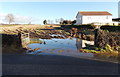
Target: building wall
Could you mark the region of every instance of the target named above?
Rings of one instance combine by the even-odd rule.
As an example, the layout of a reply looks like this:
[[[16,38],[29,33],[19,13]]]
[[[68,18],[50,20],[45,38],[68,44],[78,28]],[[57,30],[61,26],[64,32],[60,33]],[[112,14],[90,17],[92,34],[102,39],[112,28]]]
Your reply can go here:
[[[104,24],[106,24],[112,22],[112,16],[108,15],[103,15],[105,16],[83,16],[82,24],[89,24],[98,22]]]
[[[84,47],[86,47],[86,44],[93,45],[94,45],[94,41],[90,41],[78,39],[76,39],[76,46],[78,50]]]
[[[109,24],[108,25],[111,23],[112,23],[112,16],[110,15],[106,15],[100,16],[102,15],[98,16],[83,16],[79,14],[78,14],[76,18],[76,25],[82,24],[86,24],[97,23],[95,22],[100,23],[103,25]]]
[[[120,19],[120,2],[119,0],[118,7],[118,16]]]
[[[82,18],[83,16],[79,14],[78,14],[76,18],[76,25],[81,24],[82,24]]]

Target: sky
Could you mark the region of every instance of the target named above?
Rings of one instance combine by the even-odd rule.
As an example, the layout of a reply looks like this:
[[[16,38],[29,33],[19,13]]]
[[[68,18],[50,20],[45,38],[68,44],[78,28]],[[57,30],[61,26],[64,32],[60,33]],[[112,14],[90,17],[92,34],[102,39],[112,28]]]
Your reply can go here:
[[[7,23],[4,19],[4,18],[7,14],[12,13],[16,18],[16,23],[29,23],[30,21],[34,24],[42,24],[44,19],[48,20],[52,20],[54,24],[55,23],[55,19],[59,19],[61,18],[69,20],[74,20],[76,16],[78,11],[107,11],[113,14],[113,18],[117,18],[118,16],[118,2],[0,2],[0,23]]]

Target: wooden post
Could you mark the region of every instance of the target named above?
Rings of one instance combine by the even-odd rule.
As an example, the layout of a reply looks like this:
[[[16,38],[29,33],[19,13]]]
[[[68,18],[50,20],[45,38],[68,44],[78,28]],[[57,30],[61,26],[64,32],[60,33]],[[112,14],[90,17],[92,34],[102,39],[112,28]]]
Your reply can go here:
[[[94,42],[95,46],[98,46],[97,41],[98,43],[98,37],[97,39],[98,35],[99,29],[95,29],[94,32],[95,33]]]
[[[25,48],[29,43],[30,42],[29,33],[21,33],[21,35],[22,47]]]
[[[20,47],[22,47],[22,41],[21,36],[21,32],[18,32],[18,36],[20,43]]]
[[[99,29],[95,29],[94,32],[95,32],[94,43],[96,47],[101,47],[102,49],[103,45],[102,47],[103,41],[102,43],[103,38],[102,37],[103,35],[101,30]]]

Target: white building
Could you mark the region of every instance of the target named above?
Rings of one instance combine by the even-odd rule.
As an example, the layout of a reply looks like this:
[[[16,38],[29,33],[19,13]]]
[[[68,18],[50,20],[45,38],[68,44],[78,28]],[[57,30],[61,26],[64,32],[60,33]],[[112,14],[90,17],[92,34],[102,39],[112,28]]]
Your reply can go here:
[[[118,3],[118,16],[120,19],[120,0]]]
[[[94,23],[98,23],[102,25],[110,25],[112,22],[112,14],[108,12],[104,11],[80,11],[82,12],[78,12],[76,18],[76,25],[83,24],[89,24]]]

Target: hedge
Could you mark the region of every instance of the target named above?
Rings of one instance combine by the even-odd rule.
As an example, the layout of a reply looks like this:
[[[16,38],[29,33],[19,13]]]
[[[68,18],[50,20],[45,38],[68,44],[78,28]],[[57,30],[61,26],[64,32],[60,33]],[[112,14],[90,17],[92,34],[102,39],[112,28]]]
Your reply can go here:
[[[19,47],[17,46],[21,47],[21,39],[17,36],[19,35],[14,35],[2,34],[2,47],[14,45],[17,47]]]
[[[114,31],[120,31],[120,26],[101,26],[102,31],[103,30]]]
[[[111,47],[120,46],[120,32],[106,32],[102,30],[97,29],[95,32],[95,45],[100,48],[104,48],[108,43]]]
[[[93,29],[94,29],[94,27],[90,25],[61,25],[61,27],[70,28],[74,28],[72,27],[77,28],[79,29],[80,28]],[[120,31],[120,26],[101,26],[102,31],[103,30],[114,31]]]

